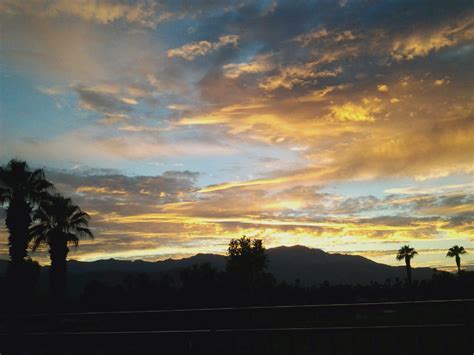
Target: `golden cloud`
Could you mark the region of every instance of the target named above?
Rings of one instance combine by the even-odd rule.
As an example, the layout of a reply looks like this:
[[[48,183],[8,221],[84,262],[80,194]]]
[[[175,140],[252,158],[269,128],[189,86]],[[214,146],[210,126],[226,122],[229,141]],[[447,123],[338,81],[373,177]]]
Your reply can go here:
[[[376,86],[378,87],[377,88],[379,92],[385,93],[389,91],[389,89],[388,85],[384,84],[380,84]]]
[[[338,67],[332,70],[316,70],[316,65],[320,62],[308,62],[308,63],[285,66],[280,68],[278,74],[270,76],[260,82],[259,87],[265,90],[270,91],[280,88],[291,90],[296,85],[304,85],[312,81],[317,78],[335,77],[342,73],[342,68]]]
[[[171,14],[163,13],[157,16],[154,5],[141,2],[132,4],[110,1],[83,0],[79,1],[55,0],[51,1],[41,0],[34,0],[26,2],[15,0],[6,0],[1,2],[0,11],[9,15],[24,14],[45,18],[52,17],[56,17],[62,15],[79,17],[84,20],[103,24],[107,24],[119,20],[123,20],[129,23],[154,28],[159,23],[169,19]]]
[[[416,57],[425,56],[432,52],[437,51],[445,47],[451,47],[461,42],[474,40],[474,17],[469,16],[457,22],[440,27],[426,33],[416,33],[395,40],[392,45],[391,55],[396,61],[413,59]]]
[[[219,49],[224,46],[230,45],[235,46],[238,44],[239,36],[237,35],[223,35],[215,42],[210,42],[205,40],[197,42],[188,43],[178,48],[169,49],[167,52],[167,56],[170,58],[176,57],[180,57],[186,60],[190,61],[194,59],[199,56],[203,56],[207,54],[215,51]]]
[[[271,54],[257,56],[251,61],[247,63],[232,63],[224,65],[223,69],[225,77],[233,79],[239,78],[242,74],[250,74],[261,73],[269,71],[273,69],[274,65],[270,60]]]
[[[370,99],[366,99],[363,105],[357,105],[351,102],[344,104],[340,106],[335,105],[330,108],[331,113],[326,117],[330,120],[336,121],[373,122],[375,119],[375,115],[381,111],[380,107],[377,100]]]

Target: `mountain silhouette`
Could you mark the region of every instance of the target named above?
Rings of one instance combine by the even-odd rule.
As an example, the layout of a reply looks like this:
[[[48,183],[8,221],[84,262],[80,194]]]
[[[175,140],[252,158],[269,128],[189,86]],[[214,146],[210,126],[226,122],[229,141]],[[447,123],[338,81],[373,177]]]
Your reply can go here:
[[[313,285],[328,281],[332,284],[367,284],[371,282],[384,282],[389,278],[393,280],[397,278],[403,280],[406,274],[404,266],[391,266],[375,262],[362,256],[330,253],[320,250],[297,245],[289,247],[284,246],[266,249],[270,261],[269,270],[278,281],[283,281],[292,284],[297,280],[303,285]],[[159,274],[166,272],[173,274],[186,267],[196,264],[209,263],[214,267],[220,270],[224,270],[226,262],[226,256],[213,254],[198,254],[188,258],[178,259],[170,259],[154,262],[139,260],[132,261],[126,260],[109,259],[90,262],[84,262],[72,260],[68,262],[68,270],[70,277],[78,280],[81,285],[91,279],[101,279],[111,281],[120,280],[124,274],[139,273]],[[430,279],[435,269],[424,267],[422,268],[413,268],[413,280]],[[0,260],[0,273],[3,274],[6,264],[6,260]],[[42,277],[47,273],[42,272]]]
[[[270,270],[278,280],[289,282],[294,282],[296,278],[300,280],[301,284],[308,285],[318,284],[327,280],[332,284],[367,284],[371,282],[384,282],[389,278],[393,280],[396,278],[403,280],[406,272],[404,266],[391,266],[375,262],[362,256],[332,253],[328,253],[318,249],[314,249],[298,245],[291,247],[279,247],[268,249],[268,253],[270,260]],[[428,268],[414,268],[414,279],[431,279],[434,269]]]

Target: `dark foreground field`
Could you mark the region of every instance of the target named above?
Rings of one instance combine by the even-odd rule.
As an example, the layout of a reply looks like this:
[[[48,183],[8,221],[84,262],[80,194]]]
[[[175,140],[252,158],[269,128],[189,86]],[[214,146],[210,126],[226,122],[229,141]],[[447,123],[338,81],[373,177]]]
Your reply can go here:
[[[173,310],[118,312],[73,313],[57,315],[46,314],[26,315],[15,321],[5,316],[1,326],[0,349],[2,354],[318,354],[467,354],[471,355],[474,351],[473,343],[474,335],[472,325],[474,306],[474,300],[464,300],[322,305]],[[17,330],[14,335],[11,331],[12,327]]]

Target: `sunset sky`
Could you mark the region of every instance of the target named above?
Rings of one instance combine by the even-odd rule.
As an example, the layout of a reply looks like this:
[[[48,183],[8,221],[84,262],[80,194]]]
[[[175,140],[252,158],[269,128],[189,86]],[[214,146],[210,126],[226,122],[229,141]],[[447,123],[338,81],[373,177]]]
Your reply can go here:
[[[395,250],[407,243],[420,251],[412,266],[455,267],[454,260],[445,257],[448,248],[458,243],[470,252],[463,257],[463,266],[474,266],[474,2],[453,0],[397,1],[194,1],[4,0],[0,2],[0,164],[15,158],[25,159],[33,168],[45,168],[47,178],[91,215],[96,241],[84,241],[69,257],[86,261],[107,258],[156,260],[202,253],[224,253],[230,239],[245,235],[263,239],[266,247],[300,244],[329,251],[359,254],[383,263],[396,264]],[[1,210],[0,258],[8,258],[4,214]],[[32,258],[47,261],[47,252],[34,253]]]

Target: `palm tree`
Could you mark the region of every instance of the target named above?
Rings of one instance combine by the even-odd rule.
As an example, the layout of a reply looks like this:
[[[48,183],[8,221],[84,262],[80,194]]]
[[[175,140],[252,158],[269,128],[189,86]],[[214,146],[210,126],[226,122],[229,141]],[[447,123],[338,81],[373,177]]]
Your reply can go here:
[[[28,229],[31,223],[31,214],[33,207],[39,203],[47,194],[48,189],[52,188],[52,184],[46,180],[42,169],[31,171],[26,162],[13,159],[4,166],[0,167],[0,205],[6,206],[6,218],[5,222],[9,233],[8,243],[9,247],[10,262],[9,269],[13,278],[18,280],[16,274],[24,265],[29,239]]]
[[[465,254],[467,253],[464,247],[455,245],[449,249],[446,255],[448,257],[455,257],[456,264],[458,269],[458,273],[462,272],[461,271],[461,259],[460,255]]]
[[[67,265],[67,257],[69,250],[68,245],[72,244],[77,248],[80,238],[86,237],[93,238],[93,234],[88,227],[90,217],[87,213],[81,210],[79,206],[73,204],[71,198],[65,198],[59,194],[54,194],[42,202],[34,215],[34,220],[35,224],[30,228],[30,235],[33,241],[32,250],[35,251],[40,245],[44,244],[48,245],[51,262],[50,275],[50,284],[53,295],[57,298],[62,298],[66,289]]]
[[[416,250],[408,245],[405,245],[399,249],[396,258],[399,261],[404,259],[406,264],[406,267],[408,284],[411,285],[412,279],[410,262],[413,257],[418,254]]]

